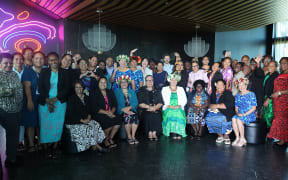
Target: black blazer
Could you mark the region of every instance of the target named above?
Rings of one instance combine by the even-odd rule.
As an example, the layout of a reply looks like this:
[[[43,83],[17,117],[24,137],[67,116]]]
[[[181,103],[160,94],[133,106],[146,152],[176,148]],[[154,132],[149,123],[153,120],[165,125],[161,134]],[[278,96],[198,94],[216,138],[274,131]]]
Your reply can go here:
[[[187,82],[188,84],[189,73],[188,75],[187,71],[184,70],[180,72],[182,73],[179,75],[181,75],[181,79],[178,83],[178,87],[179,86],[183,87],[186,92]]]
[[[85,104],[83,104],[79,97],[75,94],[74,94],[68,99],[67,104],[66,114],[65,123],[68,124],[82,124],[80,121],[80,119],[84,119],[88,118],[89,112],[89,100],[87,96],[84,96],[84,100]]]
[[[218,102],[219,103],[216,103],[216,93],[214,92],[212,92],[211,97],[211,104],[215,104],[219,104],[224,103],[226,107],[226,109],[219,109],[219,110],[222,114],[226,116],[227,121],[231,121],[233,116],[235,113],[235,108],[234,110],[235,102],[235,101],[231,91],[227,90],[225,90],[221,96]]]
[[[160,103],[163,104],[164,104],[162,97],[161,92],[158,88],[155,88],[152,90],[153,94],[152,92],[153,96],[151,100],[149,96],[149,92],[146,88],[148,87],[144,86],[142,87],[138,90],[137,96],[138,98],[138,102],[139,104],[143,103],[146,104],[150,105],[148,104],[152,104],[156,105]]]
[[[58,72],[58,76],[57,95],[57,99],[62,103],[67,101],[67,97],[70,90],[71,85],[69,76],[68,71],[61,68],[59,68]],[[49,98],[50,82],[51,73],[51,69],[49,68],[44,68],[46,69],[42,69],[40,75],[39,74],[38,86],[38,90],[40,94],[39,97],[39,104],[44,105],[45,105],[46,101],[46,98]]]
[[[263,81],[265,77],[264,70],[263,72],[262,68],[256,68],[251,74],[249,77],[249,84],[247,88],[249,90],[255,93],[257,101],[257,105],[258,107],[262,107],[264,100],[264,88],[262,88],[263,86]]]
[[[219,71],[215,72],[215,73],[211,80],[212,92],[216,92],[216,88],[215,84],[218,80],[223,79],[223,77],[222,73],[221,73]],[[210,77],[212,73],[208,73],[208,79]]]
[[[106,109],[105,105],[105,101],[104,97],[100,91],[101,90],[95,90],[97,91],[93,92],[89,95],[90,105],[91,108],[90,111],[93,119],[98,119],[100,114],[98,113],[100,109]],[[109,104],[112,110],[113,107],[117,108],[117,102],[114,94],[112,90],[110,90],[106,89],[106,94],[108,98]],[[116,114],[116,111],[115,112]]]
[[[266,81],[264,87],[264,98],[266,95],[269,99],[270,97],[273,93],[274,85],[274,81],[278,76],[279,74],[276,70],[274,73],[270,75],[270,76]],[[267,73],[266,77],[268,75]]]

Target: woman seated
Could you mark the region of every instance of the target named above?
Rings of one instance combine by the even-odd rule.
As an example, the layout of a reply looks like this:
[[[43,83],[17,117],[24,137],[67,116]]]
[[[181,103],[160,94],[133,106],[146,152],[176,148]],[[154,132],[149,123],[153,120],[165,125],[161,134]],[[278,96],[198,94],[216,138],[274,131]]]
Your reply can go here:
[[[75,93],[69,99],[67,103],[66,117],[65,126],[69,131],[71,135],[71,141],[76,143],[77,151],[79,152],[88,150],[91,146],[92,150],[96,150],[102,152],[107,152],[107,149],[103,148],[99,145],[105,139],[105,135],[101,127],[97,121],[91,119],[91,116],[89,112],[89,104],[88,97],[83,94],[84,86],[82,81],[77,80],[74,84],[74,89]]]
[[[246,141],[244,134],[244,123],[248,125],[251,121],[252,122],[256,121],[256,117],[255,112],[257,104],[256,96],[255,96],[254,92],[251,92],[247,90],[247,85],[249,84],[249,80],[246,78],[240,78],[235,81],[234,86],[239,88],[237,89],[241,92],[236,95],[235,100],[235,109],[236,115],[233,116],[232,120],[232,124],[234,132],[236,137],[235,141],[233,141],[232,146],[241,146],[239,147],[245,146],[247,142]]]
[[[178,86],[177,87],[177,82],[179,82],[181,78],[181,76],[176,74],[170,74],[168,77],[168,81],[171,85],[163,88],[161,92],[164,103],[163,108],[163,120],[162,125],[163,129],[163,133],[166,137],[171,135],[173,139],[182,139],[182,137],[186,137],[187,136],[185,131],[186,125],[186,118],[184,108],[187,102],[187,99],[186,94],[183,88]]]
[[[98,90],[90,95],[91,107],[91,111],[93,119],[96,119],[100,124],[105,133],[106,137],[104,143],[106,147],[112,148],[118,146],[114,143],[114,139],[113,141],[115,135],[118,131],[120,127],[121,123],[121,118],[115,114],[116,112],[116,105],[117,107],[116,99],[112,90],[107,89],[108,82],[106,78],[105,77],[101,77],[99,81],[98,88]]]
[[[196,80],[194,84],[194,90],[190,94],[188,97],[189,106],[187,118],[187,124],[191,124],[192,127],[194,131],[194,136],[198,138],[202,136],[202,131],[204,124],[205,126],[205,121],[204,116],[207,109],[209,103],[208,101],[209,97],[207,93],[204,91],[205,83],[203,80]],[[198,124],[198,131],[196,124]],[[194,137],[190,138],[193,139],[193,138]]]
[[[139,121],[137,111],[138,102],[136,94],[134,90],[130,89],[128,89],[128,86],[131,81],[130,77],[127,75],[123,75],[118,77],[116,81],[120,88],[114,90],[114,93],[116,97],[117,101],[117,114],[121,116],[124,120],[125,128],[128,138],[127,140],[129,144],[138,144],[139,142],[135,137],[136,132],[139,124]]]
[[[160,90],[154,87],[153,77],[152,75],[148,75],[145,79],[146,83],[146,86],[140,88],[138,92],[138,95],[139,107],[143,109],[143,111],[141,115],[141,118],[144,122],[145,131],[145,135],[148,135],[149,140],[155,140],[157,141],[160,134],[161,134],[162,130],[161,122],[162,120],[160,108],[162,107],[163,103],[163,102]]]
[[[230,145],[231,143],[229,136],[229,135],[232,131],[232,123],[231,121],[234,114],[234,98],[231,91],[225,89],[226,85],[224,80],[220,80],[216,81],[216,92],[211,94],[211,102],[209,111],[210,111],[205,118],[207,126],[209,130],[209,133],[217,133],[218,135],[218,139],[217,137],[216,143],[220,143],[224,142],[226,145]]]

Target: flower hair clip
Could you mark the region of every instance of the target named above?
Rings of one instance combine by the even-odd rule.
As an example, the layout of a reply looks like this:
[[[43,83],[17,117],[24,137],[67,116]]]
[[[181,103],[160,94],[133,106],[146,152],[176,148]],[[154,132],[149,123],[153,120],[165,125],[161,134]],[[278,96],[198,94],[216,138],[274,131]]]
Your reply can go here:
[[[246,78],[242,78],[242,77],[238,79],[234,82],[234,86],[236,87],[240,86],[238,85],[243,82],[244,84],[248,85],[249,84],[249,80]]]
[[[131,81],[130,76],[128,75],[123,75],[119,76],[116,80],[117,84],[120,84],[122,80],[126,80],[129,84]]]

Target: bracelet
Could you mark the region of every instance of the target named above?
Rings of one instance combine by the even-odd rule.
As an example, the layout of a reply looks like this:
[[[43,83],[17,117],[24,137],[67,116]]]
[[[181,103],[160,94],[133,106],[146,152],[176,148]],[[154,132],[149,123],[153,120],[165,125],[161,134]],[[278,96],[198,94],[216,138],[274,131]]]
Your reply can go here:
[[[278,95],[281,96],[281,91],[278,91]]]

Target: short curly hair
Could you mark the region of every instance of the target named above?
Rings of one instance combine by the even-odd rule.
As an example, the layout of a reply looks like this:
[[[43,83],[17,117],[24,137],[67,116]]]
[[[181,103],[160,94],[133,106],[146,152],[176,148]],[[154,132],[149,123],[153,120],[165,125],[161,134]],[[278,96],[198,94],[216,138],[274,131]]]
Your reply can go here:
[[[193,84],[194,89],[196,90],[197,85],[200,84],[204,90],[205,86],[205,82],[202,80],[196,80]]]

